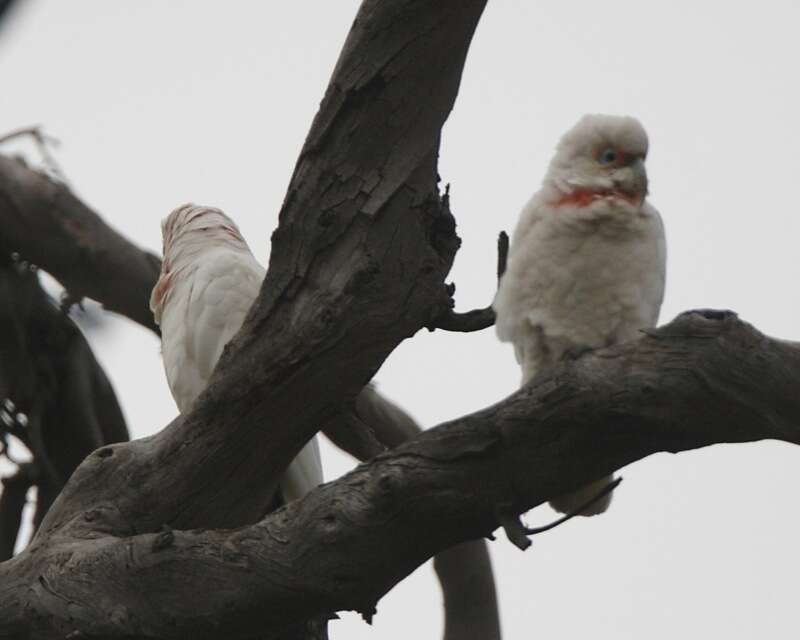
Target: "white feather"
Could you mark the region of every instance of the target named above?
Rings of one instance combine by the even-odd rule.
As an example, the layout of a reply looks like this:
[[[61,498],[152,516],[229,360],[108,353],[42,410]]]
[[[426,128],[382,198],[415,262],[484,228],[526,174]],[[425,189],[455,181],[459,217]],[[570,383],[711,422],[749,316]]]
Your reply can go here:
[[[541,190],[524,206],[511,243],[508,268],[501,281],[494,305],[498,338],[512,343],[522,370],[523,384],[573,351],[598,348],[640,337],[642,330],[656,325],[664,291],[666,250],[663,227],[659,213],[646,201],[632,202],[612,190],[634,177],[627,167],[608,168],[598,165],[597,150],[607,145],[628,150],[638,158],[647,152],[647,137],[635,119],[609,116],[587,116],[562,138]],[[556,507],[575,508],[608,480],[604,478]],[[585,202],[570,199],[579,189],[592,193]],[[586,515],[605,510],[606,502]]]
[[[181,413],[186,413],[206,386],[226,344],[236,335],[257,296],[265,274],[263,267],[256,261],[234,223],[218,209],[185,205],[173,211],[163,224],[164,242],[164,258],[161,277],[153,292],[151,306],[162,331],[162,353],[169,387]],[[317,439],[313,438],[301,451],[285,472],[281,484],[284,500],[290,501],[298,498],[323,482],[321,461]]]

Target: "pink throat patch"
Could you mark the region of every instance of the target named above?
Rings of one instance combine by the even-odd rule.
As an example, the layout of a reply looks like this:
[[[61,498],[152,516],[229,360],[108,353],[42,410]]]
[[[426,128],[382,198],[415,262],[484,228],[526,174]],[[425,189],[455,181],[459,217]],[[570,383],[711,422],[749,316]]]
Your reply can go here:
[[[609,199],[613,198],[623,200],[634,206],[638,206],[641,202],[636,198],[628,194],[614,190],[599,190],[579,189],[563,195],[552,204],[557,208],[564,206],[571,206],[579,208],[584,208],[601,199]]]

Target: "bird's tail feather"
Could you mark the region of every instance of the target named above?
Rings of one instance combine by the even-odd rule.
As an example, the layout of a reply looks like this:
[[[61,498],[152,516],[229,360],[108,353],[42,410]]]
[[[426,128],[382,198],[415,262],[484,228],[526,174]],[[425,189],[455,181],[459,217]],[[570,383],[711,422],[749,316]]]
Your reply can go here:
[[[307,493],[323,482],[322,468],[318,440],[315,436],[308,442],[289,466],[281,480],[281,486],[284,502],[289,502],[301,498]]]
[[[573,492],[558,497],[550,501],[550,506],[555,510],[561,513],[572,513],[588,502],[595,496],[601,492],[601,490],[613,481],[613,476],[609,475],[591,483]],[[610,504],[613,492],[610,492],[576,515],[587,516],[597,515],[606,511]]]

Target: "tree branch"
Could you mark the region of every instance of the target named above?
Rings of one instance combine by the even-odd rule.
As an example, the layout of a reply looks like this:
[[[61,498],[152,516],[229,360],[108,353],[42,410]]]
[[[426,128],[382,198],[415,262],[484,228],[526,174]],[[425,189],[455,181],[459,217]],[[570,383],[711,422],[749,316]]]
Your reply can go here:
[[[436,164],[440,129],[454,102],[468,45],[484,4],[483,0],[435,2],[367,0],[358,14],[295,170],[274,237],[269,269],[259,297],[239,334],[225,350],[209,384],[188,415],[180,417],[154,437],[109,449],[114,464],[98,464],[92,455],[72,479],[43,523],[42,532],[55,531],[80,511],[103,508],[104,526],[126,535],[134,527],[139,531],[157,531],[165,524],[177,529],[192,527],[232,527],[257,521],[270,507],[279,476],[303,446],[344,404],[359,393],[392,349],[441,313],[441,287],[458,245],[451,213],[443,207],[438,194]]]
[[[88,492],[85,499],[119,502],[144,530],[158,530],[164,522],[174,526],[231,526],[256,521],[268,508],[281,473],[307,440],[347,402],[356,396],[395,346],[442,313],[441,288],[458,246],[453,218],[438,192],[436,163],[441,128],[454,103],[468,46],[486,0],[427,2],[401,0],[391,3],[367,0],[359,11],[294,172],[274,236],[269,268],[260,296],[238,337],[225,351],[210,384],[190,415],[177,419],[153,440],[132,444],[126,453],[130,483],[111,478],[106,488]],[[88,292],[97,264],[74,283],[66,282],[72,263],[50,262],[31,245],[19,251],[63,280],[70,290],[78,288],[109,304],[114,292]],[[137,293],[110,306],[118,308],[145,300],[153,278],[141,277],[138,286],[113,288]],[[55,195],[37,200],[56,205],[74,197],[58,185],[44,184],[30,191],[49,190]],[[142,262],[141,274],[152,261],[138,253],[124,262]],[[128,312],[145,324],[140,306]],[[108,252],[112,256],[130,252],[130,246]],[[296,398],[311,399],[298,412]],[[168,497],[163,494],[165,480],[173,487]],[[21,179],[44,179],[23,171]],[[163,467],[169,479],[152,473]],[[61,509],[78,507],[62,500]]]
[[[43,268],[60,282],[75,300],[86,296],[102,302],[105,307],[157,332],[148,304],[151,289],[158,276],[161,261],[152,254],[136,247],[107,225],[100,217],[73,194],[68,187],[28,167],[19,160],[0,155],[0,241],[24,260]]]
[[[342,609],[371,610],[378,598],[427,558],[459,542],[487,535],[498,526],[497,505],[511,505],[519,513],[657,451],[676,452],[722,442],[741,442],[772,438],[800,444],[800,345],[768,338],[727,312],[692,312],[636,341],[589,353],[576,361],[565,363],[494,406],[432,429],[254,524],[232,531],[173,531],[167,545],[154,534],[101,538],[87,511],[47,546],[34,549],[49,562],[28,554],[0,567],[0,631],[11,637],[27,607],[33,607],[44,638],[53,636],[53,629],[116,637],[134,634],[167,637],[212,637],[211,621],[230,630],[229,638],[245,638],[257,628],[276,633],[287,624]],[[101,615],[111,602],[126,603],[117,616]],[[90,456],[91,464],[104,465],[102,450]],[[69,548],[69,563],[54,561]],[[33,585],[29,597],[19,584]]]
[[[128,440],[127,428],[112,387],[81,332],[69,318],[59,310],[40,286],[37,272],[29,264],[11,260],[4,252],[5,248],[0,241],[0,378],[0,402],[11,400],[10,425],[0,422],[0,431],[6,430],[22,440],[31,451],[36,472],[37,508],[34,520],[37,525],[54,499],[74,470],[87,454],[103,444]],[[1,516],[0,528],[20,525],[10,506]],[[20,415],[26,418],[23,426]],[[7,544],[3,551],[10,553]],[[0,559],[8,558],[0,552]]]
[[[434,569],[438,577],[444,598],[445,620],[444,640],[499,640],[501,636],[499,615],[494,578],[486,542],[482,540],[474,540],[457,545],[436,555],[434,559]],[[355,421],[366,426],[356,430],[356,434],[368,430],[377,441],[379,449],[367,447],[362,458],[356,451],[344,448],[363,462],[418,436],[423,431],[408,413],[378,393],[373,384],[369,384],[358,396],[352,415]]]
[[[433,323],[429,330],[440,329],[455,332],[472,332],[482,330],[495,325],[495,312],[491,304],[487,307],[466,312],[455,312],[452,308],[452,296],[455,291],[455,284],[451,284],[447,292],[451,302],[451,308]],[[509,247],[509,237],[503,230],[498,237],[497,278],[498,284],[506,270]]]

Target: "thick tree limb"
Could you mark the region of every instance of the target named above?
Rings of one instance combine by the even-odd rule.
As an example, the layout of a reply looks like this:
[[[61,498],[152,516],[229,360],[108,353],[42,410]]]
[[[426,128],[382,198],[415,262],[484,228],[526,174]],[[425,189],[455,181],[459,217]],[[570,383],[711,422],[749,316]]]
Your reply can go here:
[[[351,31],[292,178],[273,243],[269,269],[261,296],[239,336],[224,354],[214,378],[191,415],[175,421],[154,439],[130,445],[124,462],[130,465],[100,493],[111,499],[144,530],[158,530],[164,522],[176,526],[231,526],[255,521],[267,509],[280,474],[304,443],[349,400],[357,395],[394,346],[441,314],[441,289],[458,245],[453,219],[438,193],[436,165],[440,130],[454,102],[467,49],[485,0],[430,2],[409,0],[387,3],[370,0],[363,5]],[[22,246],[19,252],[65,280],[72,272]],[[41,200],[52,204],[73,197],[57,185],[41,185],[55,194]],[[137,292],[138,305],[146,297],[153,277],[142,277],[142,287],[114,287]],[[127,261],[142,262],[144,275],[151,260],[132,254]],[[110,292],[86,292],[106,302]],[[297,398],[310,398],[298,411]],[[166,497],[162,489],[166,483],[173,488]],[[152,472],[163,468],[170,479]],[[39,176],[22,172],[20,180]],[[68,289],[80,288],[83,277]],[[131,251],[122,247],[111,256]]]
[[[485,540],[473,540],[455,546],[436,555],[434,559],[434,568],[440,583],[444,599],[445,617],[444,640],[497,640],[501,639],[500,620],[493,574],[487,546]],[[359,458],[363,462],[388,449],[394,448],[420,434],[422,430],[412,417],[401,408],[379,394],[373,385],[369,384],[357,397],[353,414],[357,420],[374,426],[374,434],[382,450],[367,451],[368,455]],[[356,451],[350,451],[353,456],[360,457]]]
[[[454,101],[466,50],[484,2],[370,2],[362,5],[293,176],[273,244],[269,270],[260,296],[241,332],[226,349],[210,383],[190,414],[178,419],[154,437],[114,448],[113,465],[98,465],[91,456],[50,511],[41,530],[54,533],[77,512],[101,508],[107,529],[127,534],[133,531],[158,531],[165,523],[173,527],[232,527],[257,521],[268,508],[281,473],[307,440],[349,399],[354,398],[393,348],[440,313],[440,290],[458,245],[449,211],[443,210],[438,194],[435,160],[440,129]]]
[[[800,345],[768,338],[727,312],[689,313],[638,341],[593,352],[544,375],[497,405],[436,427],[252,525],[232,531],[179,531],[117,537],[98,530],[99,511],[77,514],[61,535],[0,566],[0,633],[19,638],[20,618],[37,621],[43,639],[74,630],[111,637],[211,637],[210,623],[224,625],[229,638],[245,638],[257,627],[277,632],[285,624],[342,609],[370,610],[377,599],[424,560],[458,542],[486,535],[498,526],[497,504],[512,505],[520,512],[652,453],[691,449],[719,442],[741,442],[772,438],[800,444]],[[90,456],[90,465],[114,465],[102,450]],[[99,615],[113,603],[117,603],[116,615]],[[88,474],[85,464],[76,474]]]
[[[105,222],[84,203],[71,194],[62,203],[68,215],[41,204],[56,197],[53,192],[63,194],[68,188],[17,161],[0,155],[0,239],[9,251],[14,246],[21,259],[32,255],[31,261],[59,278],[66,287],[77,280],[88,283],[70,291],[62,306],[68,307],[80,300],[81,295],[72,292],[90,289],[90,295],[106,307],[118,311],[156,332],[158,328],[153,322],[147,296],[126,297],[133,291],[150,291],[157,280],[161,262],[157,256],[139,250],[107,226]],[[323,426],[323,430],[336,445],[360,459],[368,459],[386,449],[372,434],[370,426],[352,411],[342,411]],[[119,268],[113,274],[113,286],[105,288],[102,284],[108,276],[106,259],[116,253],[121,245],[125,245],[125,256],[138,256],[128,264],[130,272]],[[77,257],[87,255],[87,245],[89,255],[95,257],[85,269],[73,271],[80,262]],[[0,140],[30,133],[39,129],[25,128],[4,136]],[[103,394],[101,401],[110,402],[110,409],[117,404],[113,392]],[[117,434],[110,442],[127,439]]]
[[[31,549],[2,567],[24,574],[28,562],[45,567],[66,566],[49,554],[88,537],[129,538],[135,550],[137,536],[169,527],[229,527],[257,522],[269,508],[278,476],[307,440],[348,401],[354,399],[395,345],[442,314],[441,288],[458,246],[452,215],[438,194],[436,160],[441,127],[453,104],[468,46],[485,0],[430,2],[400,0],[390,3],[368,0],[359,12],[294,173],[273,242],[269,271],[259,298],[237,339],[226,350],[208,388],[189,415],[178,419],[153,438],[99,449],[80,466],[46,517]],[[43,603],[62,591],[43,576],[31,584],[44,590]],[[149,615],[130,601],[121,617]],[[27,258],[43,264],[45,257],[19,250]],[[51,632],[58,627],[58,612],[49,621]],[[73,565],[77,588],[83,569]],[[59,277],[58,263],[45,267]],[[108,292],[94,294],[103,301]]]
[[[102,302],[105,307],[157,332],[148,304],[151,289],[158,276],[161,261],[152,254],[136,247],[111,228],[64,185],[26,166],[19,160],[0,155],[0,239],[10,250],[19,254],[22,259],[38,265],[56,278],[75,299],[86,296]]]
[[[229,638],[273,637],[346,607],[370,613],[377,599],[424,560],[458,543],[486,535],[498,525],[498,505],[515,514],[658,450],[676,451],[718,442],[776,438],[798,443],[800,348],[767,338],[728,315],[690,315],[636,342],[600,351],[563,366],[495,406],[431,430],[357,468],[354,472],[265,517],[278,476],[307,440],[365,385],[385,357],[400,341],[442,315],[442,287],[458,243],[449,210],[438,194],[435,162],[441,126],[452,105],[469,41],[484,4],[478,1],[367,0],[357,18],[294,173],[276,233],[268,277],[243,330],[224,355],[210,385],[192,412],[150,439],[99,448],[77,470],[45,519],[31,548],[0,566],[0,637],[217,638],[221,625]]]
[[[223,624],[229,637],[251,637],[258,628],[276,638],[286,628],[343,607],[370,612],[378,597],[431,554],[495,528],[499,504],[521,510],[582,483],[609,467],[647,453],[652,445],[630,426],[643,418],[639,405],[604,416],[602,401],[619,403],[620,388],[611,393],[575,363],[569,379],[545,381],[493,408],[427,433],[276,513],[262,518],[277,476],[317,427],[357,393],[396,343],[441,315],[441,288],[457,244],[448,208],[436,192],[435,163],[439,130],[453,100],[466,47],[482,3],[367,2],[357,20],[298,165],[282,212],[268,278],[245,328],[226,356],[196,411],[153,438],[126,446],[104,447],[88,458],[54,507],[32,549],[0,568],[0,617],[5,635],[56,637],[73,635],[207,637]],[[598,448],[589,424],[600,415],[599,435],[613,427],[614,450]],[[238,525],[236,530],[208,530]]]
[[[14,406],[14,416],[25,415],[25,427],[14,421],[12,434],[21,439],[31,451],[36,472],[37,509],[34,521],[38,525],[47,509],[76,467],[91,451],[104,444],[128,440],[126,425],[111,385],[82,334],[72,321],[57,308],[40,286],[37,273],[28,264],[9,260],[0,241],[0,380],[0,401],[11,400]],[[12,528],[15,522],[20,525],[10,505],[1,515],[0,528]],[[7,544],[0,552],[0,560],[9,557],[10,551]],[[4,493],[3,498],[13,506],[19,503]],[[0,422],[0,431],[8,427]]]
[[[374,437],[370,437],[371,432],[367,423],[360,419],[357,411],[337,415],[325,425],[324,429],[332,438],[336,443],[353,452],[361,458],[372,457],[385,449]],[[104,250],[97,252],[102,253],[109,248],[106,245],[109,237],[113,237],[113,233],[104,226],[89,209],[77,201],[72,201],[73,217],[80,221],[80,225],[90,228],[92,232],[86,235],[94,246]],[[444,220],[445,224],[444,228],[437,230],[435,227],[440,223],[434,220],[434,230],[440,238],[440,240],[450,253],[446,260],[452,260],[452,253],[455,249],[456,244],[453,240],[454,236],[449,239],[447,238],[448,234],[452,234],[452,229],[447,226],[453,224],[445,207],[441,215],[437,209],[436,215]],[[401,50],[401,55],[395,59],[389,59],[384,68],[377,70],[375,77],[380,80],[379,84],[385,81],[379,78],[389,77],[393,74],[401,75],[405,72],[402,68],[403,57],[407,58],[413,54],[413,50],[410,54],[404,54]],[[43,185],[49,188],[52,186],[49,182],[45,185],[42,181],[37,181],[41,176],[34,172],[29,172],[33,175],[27,176],[32,179],[25,185],[34,191],[43,187]],[[393,18],[409,20],[407,27],[412,34],[414,14],[410,11],[406,11],[406,16],[402,10],[393,16]],[[436,136],[418,134],[418,139],[412,139],[412,143],[417,145],[422,144],[431,146],[431,142],[436,140]],[[44,268],[51,269],[58,269],[58,265],[48,262],[50,255],[37,256],[36,260],[41,263]],[[143,314],[134,312],[132,303],[126,310],[126,314],[140,321]],[[113,306],[113,301],[108,300],[103,296],[108,292],[100,292],[93,295],[108,306]],[[372,19],[375,14],[375,8],[367,6],[365,10],[366,21]],[[468,19],[475,19],[475,7],[478,7],[480,3],[473,3],[474,7],[470,8],[466,15]],[[449,262],[444,261],[437,255],[432,256],[439,262],[438,269],[449,267]],[[335,103],[341,100],[336,89],[331,92],[331,102]],[[350,107],[351,100],[345,100],[343,104],[337,104],[335,108]],[[370,188],[380,187],[380,181],[374,177],[369,179],[374,182]],[[326,211],[327,221],[325,226],[329,226],[333,213],[332,211]],[[28,202],[34,202],[42,199],[41,195],[34,197],[36,194],[31,195]],[[465,49],[463,45],[455,50],[456,54],[463,56]],[[432,123],[423,121],[423,134],[424,132],[424,127],[439,126]],[[156,264],[156,260],[153,256],[148,256],[148,263]],[[370,405],[376,404],[360,399],[356,405],[364,405],[366,401]],[[447,600],[452,603],[457,598],[453,593]],[[399,171],[410,171],[411,167],[404,167],[400,166]],[[441,109],[433,115],[440,118],[443,113]],[[401,125],[403,118],[398,117],[395,125]],[[20,171],[16,164],[9,168],[15,171]],[[367,191],[355,192],[355,196],[359,197]],[[399,442],[400,440],[390,435],[390,441]],[[398,179],[389,172],[387,179]],[[39,215],[37,211],[29,211],[31,216]],[[335,128],[334,123],[326,123],[325,126]],[[446,17],[448,10],[443,12],[438,19],[442,19],[441,16]],[[401,164],[407,161],[407,158],[399,158]],[[441,29],[443,25],[441,24],[432,27],[436,29]],[[331,186],[325,186],[325,193],[329,192]],[[373,29],[368,30],[370,35],[377,32]],[[435,312],[433,311],[429,312],[424,310],[423,318],[429,313]],[[402,423],[394,426],[396,428],[402,428]],[[149,317],[149,309],[143,313]],[[382,208],[383,204],[377,207],[376,211]],[[409,127],[412,124],[416,127],[415,123],[411,123],[409,118]],[[456,32],[456,37],[461,37],[460,33]],[[419,34],[413,34],[413,38],[417,38]],[[393,118],[397,115],[397,110],[395,109]],[[460,70],[459,66],[455,71],[457,74]],[[361,64],[360,62],[355,64],[357,68]],[[425,235],[430,235],[429,231],[425,231]],[[450,106],[445,103],[445,106],[448,110]],[[397,137],[398,133],[392,133],[393,136]],[[344,203],[340,202],[336,206],[338,207]],[[375,70],[368,70],[371,73],[375,73]],[[454,71],[447,72],[452,76]],[[318,140],[313,143],[319,146]],[[400,410],[394,407],[395,413]],[[394,56],[396,52],[392,52],[390,56]],[[35,230],[27,229],[33,232],[36,236]],[[372,265],[368,265],[368,269],[372,269]],[[402,235],[395,234],[399,239]],[[423,268],[429,269],[429,264]],[[489,580],[491,584],[491,576],[489,573]],[[404,269],[402,262],[399,266]],[[403,298],[409,297],[404,293]],[[366,90],[366,86],[359,90]],[[56,186],[63,189],[60,184]],[[470,26],[469,21],[465,25]],[[458,57],[454,58],[458,63]],[[0,171],[4,167],[0,165]],[[155,281],[155,273],[152,280]],[[496,617],[496,609],[493,615]],[[420,47],[410,47],[413,49]],[[405,132],[401,134],[405,137]],[[351,167],[346,170],[351,171]],[[143,300],[143,305],[147,302]],[[434,306],[429,302],[429,306]],[[372,395],[368,397],[374,399]],[[427,225],[430,226],[430,220]],[[148,286],[153,285],[150,282]],[[369,66],[370,62],[365,66]],[[419,105],[415,108],[419,109]],[[410,433],[414,433],[413,429]],[[433,185],[435,188],[435,181]]]

